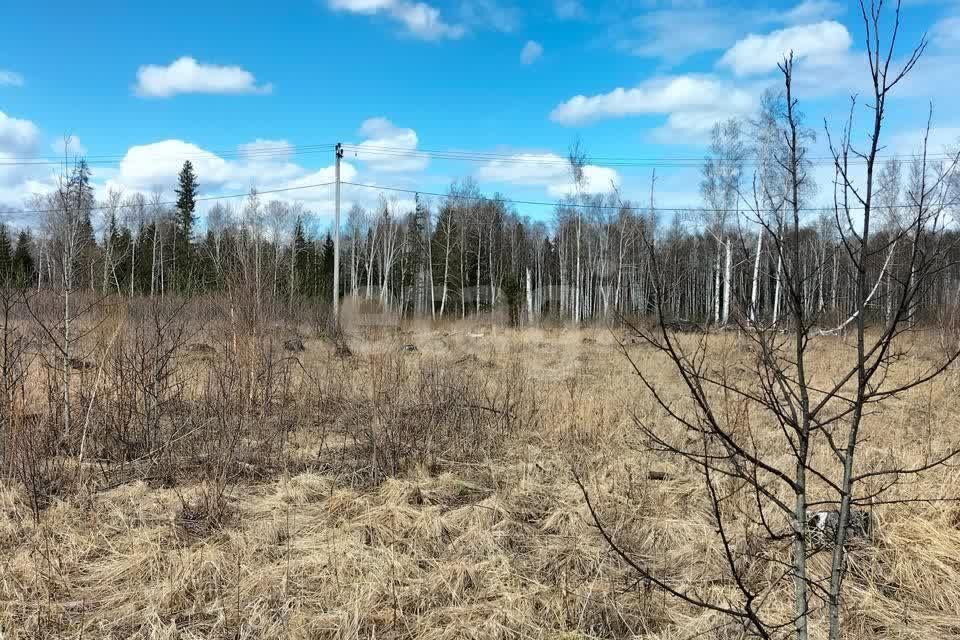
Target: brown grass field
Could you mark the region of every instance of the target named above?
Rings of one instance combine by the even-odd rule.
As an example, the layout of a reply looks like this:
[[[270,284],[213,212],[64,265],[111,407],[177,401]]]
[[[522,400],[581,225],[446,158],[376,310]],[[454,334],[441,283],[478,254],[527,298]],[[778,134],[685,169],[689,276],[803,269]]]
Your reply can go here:
[[[409,328],[400,334],[350,334],[351,357],[341,357],[328,341],[309,337],[301,354],[275,350],[273,339],[245,348],[211,325],[189,339],[209,346],[177,353],[156,434],[118,436],[124,408],[123,390],[132,379],[102,340],[102,370],[77,372],[81,392],[79,415],[92,406],[84,464],[54,456],[30,477],[42,479],[33,491],[17,476],[0,481],[0,636],[6,640],[42,638],[260,638],[416,639],[735,638],[716,615],[686,606],[645,585],[611,552],[593,525],[573,472],[580,472],[604,519],[626,550],[678,586],[721,593],[730,588],[698,472],[647,449],[633,418],[675,429],[642,388],[611,331],[604,329],[505,329],[465,325]],[[847,638],[960,638],[960,504],[942,498],[960,495],[960,470],[950,466],[892,487],[891,495],[939,499],[876,507],[874,539],[854,554],[845,588]],[[860,460],[867,467],[892,459],[916,462],[960,438],[960,372],[954,370],[871,414]],[[749,376],[743,339],[731,332],[710,338],[715,366]],[[666,361],[642,345],[630,345],[629,354],[680,403],[684,393]],[[819,338],[815,345],[816,376],[829,379],[851,347],[840,338]],[[907,369],[933,354],[937,341],[918,335]],[[770,593],[770,610],[790,609],[789,594]],[[812,637],[823,636],[822,620],[813,619]],[[787,462],[786,453],[770,449],[771,460]],[[125,330],[112,349],[119,353],[128,339]]]

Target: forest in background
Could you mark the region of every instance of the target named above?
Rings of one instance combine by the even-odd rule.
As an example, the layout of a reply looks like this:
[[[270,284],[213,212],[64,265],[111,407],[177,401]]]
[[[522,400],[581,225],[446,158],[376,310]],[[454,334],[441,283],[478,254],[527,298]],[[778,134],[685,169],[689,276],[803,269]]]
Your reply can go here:
[[[454,318],[505,308],[514,324],[551,320],[585,321],[654,313],[650,245],[655,245],[660,276],[666,284],[663,314],[671,320],[726,325],[733,314],[774,322],[783,314],[783,260],[777,248],[793,241],[783,218],[792,199],[788,147],[782,136],[785,114],[783,93],[767,91],[756,119],[718,123],[702,166],[698,209],[657,209],[655,172],[651,177],[648,203],[625,201],[613,185],[603,195],[580,192],[587,156],[577,142],[567,158],[578,192],[557,202],[549,219],[535,220],[519,214],[511,201],[497,193],[486,197],[470,177],[453,183],[443,198],[416,198],[412,209],[383,195],[371,210],[354,203],[341,226],[340,295],[376,301],[408,317]],[[0,274],[25,287],[98,291],[126,296],[166,296],[225,291],[239,278],[258,296],[293,305],[299,297],[331,302],[335,241],[301,202],[268,198],[253,190],[242,201],[216,200],[200,221],[196,202],[204,179],[185,161],[173,203],[159,190],[148,195],[111,190],[97,202],[86,162],[80,157],[67,167],[55,192],[35,195],[29,205],[38,223],[15,234],[6,226],[0,227]],[[903,238],[902,220],[928,183],[940,185],[922,206],[952,220],[960,189],[949,156],[924,152],[915,158],[891,156],[877,173],[873,207],[878,213],[865,262],[872,288],[866,309],[873,318],[888,318],[913,246]],[[801,127],[797,144],[800,265],[807,313],[819,314],[824,325],[839,326],[855,312],[853,291],[857,274],[837,230],[857,215],[857,203],[843,201],[842,181],[815,185],[806,149],[815,139],[814,131]],[[912,319],[955,305],[960,295],[959,253],[950,248],[943,264],[913,304]],[[954,224],[945,224],[940,233],[951,248],[960,238]],[[832,194],[835,207],[814,206]],[[856,166],[841,169],[855,175]]]

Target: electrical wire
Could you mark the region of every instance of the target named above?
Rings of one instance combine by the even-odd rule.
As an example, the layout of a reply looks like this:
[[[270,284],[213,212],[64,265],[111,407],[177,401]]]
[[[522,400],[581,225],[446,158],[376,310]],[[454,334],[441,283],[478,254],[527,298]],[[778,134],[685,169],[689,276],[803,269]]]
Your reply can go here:
[[[474,151],[415,149],[371,144],[367,143],[349,144],[342,145],[345,151],[357,157],[368,156],[394,158],[410,158],[515,165],[568,167],[570,161],[561,155],[551,152],[534,153],[530,152],[507,153]],[[265,160],[303,156],[332,152],[336,145],[331,143],[301,145],[268,145],[254,149],[204,150],[203,156],[209,154],[225,159]],[[592,166],[615,168],[698,168],[704,163],[704,157],[665,156],[661,157],[628,157],[598,156],[587,159]],[[54,156],[38,156],[27,158],[0,158],[0,166],[55,166],[64,164],[65,158]],[[124,159],[125,155],[86,155],[81,158],[90,166],[116,166]],[[194,160],[201,158],[200,154],[148,154],[148,159]],[[835,160],[829,156],[805,157],[806,163],[812,166],[832,166]],[[915,156],[902,154],[878,155],[879,161],[910,160]],[[930,161],[955,159],[956,155],[948,153],[933,153],[926,156]],[[759,166],[758,160],[742,159],[742,166]],[[858,160],[847,164],[862,165],[866,161]]]
[[[609,210],[650,211],[651,207],[639,207],[616,204],[588,203],[581,203],[561,201],[536,201],[484,196],[480,195],[475,196],[451,193],[441,193],[422,190],[342,181],[341,184],[361,188],[459,200],[476,201],[498,201],[507,204],[550,207],[568,209]],[[653,206],[653,211],[701,216],[705,214],[730,214],[738,212],[749,214],[758,212],[748,207],[725,209],[702,207],[669,207]],[[834,207],[799,207],[798,211],[805,213],[825,213],[834,211]],[[916,208],[916,205],[902,204],[904,205],[889,205],[874,208],[887,209]],[[848,211],[862,211],[864,207],[848,207]],[[777,213],[777,210],[766,210],[759,210],[759,213]]]
[[[255,190],[256,195],[265,195],[332,186],[336,182],[328,182],[314,184],[286,187],[267,190]],[[207,196],[194,198],[196,202],[209,201],[215,201],[248,197],[252,192],[243,193],[215,196]],[[0,215],[15,215],[32,214],[55,213],[60,209],[36,209],[30,210],[2,211]],[[178,204],[174,201],[155,203],[144,203],[148,206],[172,206]],[[101,211],[114,208],[108,205],[92,206],[89,211]],[[128,208],[138,206],[142,203],[123,203],[115,206],[115,208]]]
[[[467,201],[497,201],[511,205],[548,207],[563,209],[650,211],[652,207],[641,207],[618,204],[590,203],[563,201],[543,201],[451,193],[443,193],[417,189],[341,181],[341,185],[373,190]],[[762,210],[758,212],[750,208],[720,209],[705,207],[671,207],[653,206],[652,211],[676,214],[681,217],[701,217],[709,214],[724,215],[744,213],[778,213],[774,210]],[[266,195],[334,186],[336,181],[329,182],[285,187],[266,190],[257,190],[256,195]],[[214,196],[205,196],[196,198],[197,202],[226,200],[247,197],[251,192]],[[55,213],[58,209],[6,210],[1,215],[13,215]],[[805,214],[834,212],[834,207],[801,207],[797,210]],[[917,205],[903,204],[901,205],[886,205],[884,209],[913,209]],[[156,203],[148,203],[148,206],[174,206],[175,201]],[[103,211],[113,207],[103,205],[91,207],[90,211]],[[140,203],[122,203],[115,208],[127,208],[141,205]],[[849,211],[862,211],[863,207],[849,207]]]
[[[222,159],[245,159],[258,160],[315,154],[323,152],[332,152],[336,144],[318,144],[314,145],[293,146],[289,145],[269,145],[252,149],[238,149],[223,151],[211,151],[203,150],[202,156],[212,155],[216,156]],[[37,156],[29,158],[20,158],[0,159],[0,166],[54,166],[74,162],[70,157]],[[110,166],[117,165],[124,159],[125,155],[82,155],[76,157],[91,166]],[[148,158],[154,160],[196,160],[201,156],[196,154],[192,155],[176,153],[169,154],[148,154]]]
[[[437,151],[372,145],[364,143],[359,145],[343,144],[344,151],[358,155],[436,159],[471,162],[498,163],[569,167],[569,159],[551,152],[538,153],[522,152],[511,154],[464,151]],[[700,168],[706,157],[670,157],[624,158],[598,156],[588,158],[588,164],[603,167],[657,167]],[[827,156],[803,158],[807,164],[832,166],[835,162],[833,157]],[[878,161],[899,160],[912,160],[914,155],[890,154],[877,156]],[[945,153],[928,153],[926,158],[930,161],[955,159],[957,154]],[[740,163],[745,166],[755,166],[761,163],[755,160],[745,159]],[[861,160],[856,162],[848,162],[849,165],[866,164]]]

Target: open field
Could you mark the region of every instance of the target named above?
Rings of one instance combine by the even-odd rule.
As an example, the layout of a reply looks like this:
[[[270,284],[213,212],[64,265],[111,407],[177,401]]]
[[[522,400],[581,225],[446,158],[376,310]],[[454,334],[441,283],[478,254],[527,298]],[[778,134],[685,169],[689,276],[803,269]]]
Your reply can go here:
[[[136,393],[136,353],[145,353],[150,322],[125,317],[116,333],[107,325],[89,359],[104,365],[75,373],[83,396],[78,415],[89,415],[85,460],[55,455],[3,481],[0,492],[0,636],[6,638],[643,638],[736,637],[716,615],[679,603],[646,584],[611,552],[592,522],[573,472],[579,473],[610,530],[631,555],[684,590],[730,590],[699,473],[679,462],[648,450],[633,418],[673,428],[640,385],[617,341],[624,332],[604,329],[500,329],[477,325],[419,326],[397,334],[348,334],[351,356],[339,355],[331,342],[307,336],[302,353],[281,350],[282,329],[239,346],[219,323],[185,331],[145,420]],[[960,636],[960,504],[943,500],[876,506],[873,539],[850,554],[845,621],[848,638],[943,638]],[[953,369],[924,388],[884,405],[869,418],[861,463],[869,468],[894,458],[913,462],[960,438],[960,374]],[[711,363],[736,375],[749,376],[749,351],[744,339],[731,332],[710,337]],[[960,471],[950,466],[891,489],[893,496],[956,497]],[[685,395],[667,362],[640,344],[625,347],[635,362],[681,404]],[[818,378],[828,379],[849,346],[840,338],[818,338],[812,353]],[[933,337],[919,335],[910,356],[921,362],[937,349]],[[125,432],[123,415],[157,429]],[[760,436],[772,427],[756,414],[750,418]],[[769,608],[788,607],[788,598],[771,593]],[[814,616],[813,638],[825,631]]]

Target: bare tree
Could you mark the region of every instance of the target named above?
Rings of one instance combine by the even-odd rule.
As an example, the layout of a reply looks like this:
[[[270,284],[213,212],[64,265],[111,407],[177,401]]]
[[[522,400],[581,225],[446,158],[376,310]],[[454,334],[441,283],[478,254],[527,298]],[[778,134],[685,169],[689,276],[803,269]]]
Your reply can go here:
[[[130,259],[129,296],[133,298],[135,290],[137,257],[137,245],[145,226],[147,218],[147,202],[143,194],[136,192],[129,197],[124,204],[124,216],[127,227],[131,230]]]
[[[576,241],[576,259],[574,291],[573,318],[575,323],[579,323],[582,319],[581,310],[581,236],[582,214],[582,192],[586,182],[585,168],[587,163],[586,153],[578,139],[570,148],[568,152],[568,161],[572,179],[576,194],[577,216]]]
[[[121,260],[126,256],[117,256],[114,241],[120,222],[124,200],[122,189],[110,188],[100,209],[101,213],[102,278],[101,291],[105,294],[111,287],[111,277],[118,294],[120,293],[120,284],[116,277],[116,261]]]
[[[898,203],[893,235],[879,243],[872,235],[878,216],[876,167],[888,94],[914,67],[926,47],[924,39],[895,67],[894,44],[900,28],[900,7],[896,5],[891,33],[883,40],[880,27],[883,3],[861,3],[873,89],[870,107],[873,117],[866,149],[858,150],[853,141],[852,113],[840,139],[829,141],[839,185],[833,223],[854,278],[854,347],[833,339],[828,359],[839,372],[828,379],[813,379],[814,362],[824,356],[811,350],[820,313],[808,298],[826,266],[807,259],[802,218],[803,161],[802,120],[793,91],[793,54],[780,63],[784,84],[784,117],[777,128],[785,143],[777,162],[787,187],[782,223],[758,215],[753,222],[765,228],[780,265],[785,311],[783,321],[765,323],[734,314],[741,336],[733,351],[717,344],[723,340],[705,333],[684,338],[668,329],[662,250],[648,233],[641,237],[651,259],[658,326],[655,330],[633,325],[634,334],[667,359],[687,392],[688,402],[673,402],[650,373],[634,363],[635,373],[660,408],[680,429],[634,417],[650,448],[674,458],[700,474],[725,572],[724,591],[679,588],[655,567],[637,560],[618,544],[581,481],[595,523],[616,553],[647,581],[686,603],[721,616],[744,637],[808,639],[813,618],[823,623],[831,640],[843,638],[843,584],[853,537],[867,537],[873,524],[868,507],[937,496],[913,496],[905,499],[890,495],[891,488],[904,478],[937,469],[960,456],[957,446],[946,444],[913,465],[893,459],[861,460],[859,445],[884,426],[879,413],[887,404],[939,376],[958,357],[957,344],[919,371],[902,365],[909,347],[910,313],[939,271],[950,265],[950,237],[943,233],[951,200],[948,184],[960,157],[936,164],[928,161],[926,139],[912,166],[907,201]],[[867,306],[875,290],[867,268],[899,241],[901,260],[884,264],[894,282],[891,309],[878,328],[868,332]],[[864,164],[864,174],[854,182],[851,167],[855,158]],[[790,613],[777,606],[788,591],[793,594]],[[810,562],[819,553],[826,562]]]
[[[63,438],[66,443],[72,434],[72,411],[71,374],[75,359],[75,346],[79,336],[74,329],[75,320],[86,310],[74,308],[74,294],[79,284],[78,268],[82,265],[81,259],[89,248],[92,240],[92,230],[90,224],[90,213],[94,205],[93,194],[87,179],[87,165],[81,161],[73,165],[68,175],[60,176],[57,190],[47,198],[47,204],[43,211],[43,224],[50,249],[48,260],[56,276],[57,283],[63,302],[62,322],[53,327],[31,310],[35,318],[60,356],[63,406]]]
[[[272,293],[274,297],[278,297],[278,289],[280,281],[281,263],[283,257],[282,246],[282,239],[290,232],[290,221],[296,219],[290,215],[290,206],[283,201],[271,200],[266,207],[266,218],[270,235],[270,239],[273,256]]]
[[[714,296],[714,323],[726,324],[729,318],[732,293],[732,249],[731,242],[727,235],[729,219],[736,215],[746,150],[742,140],[741,124],[738,120],[732,119],[722,123],[717,123],[712,130],[711,154],[704,163],[701,193],[708,208],[706,212],[707,229],[714,237],[717,243]],[[724,275],[721,288],[721,271]]]

